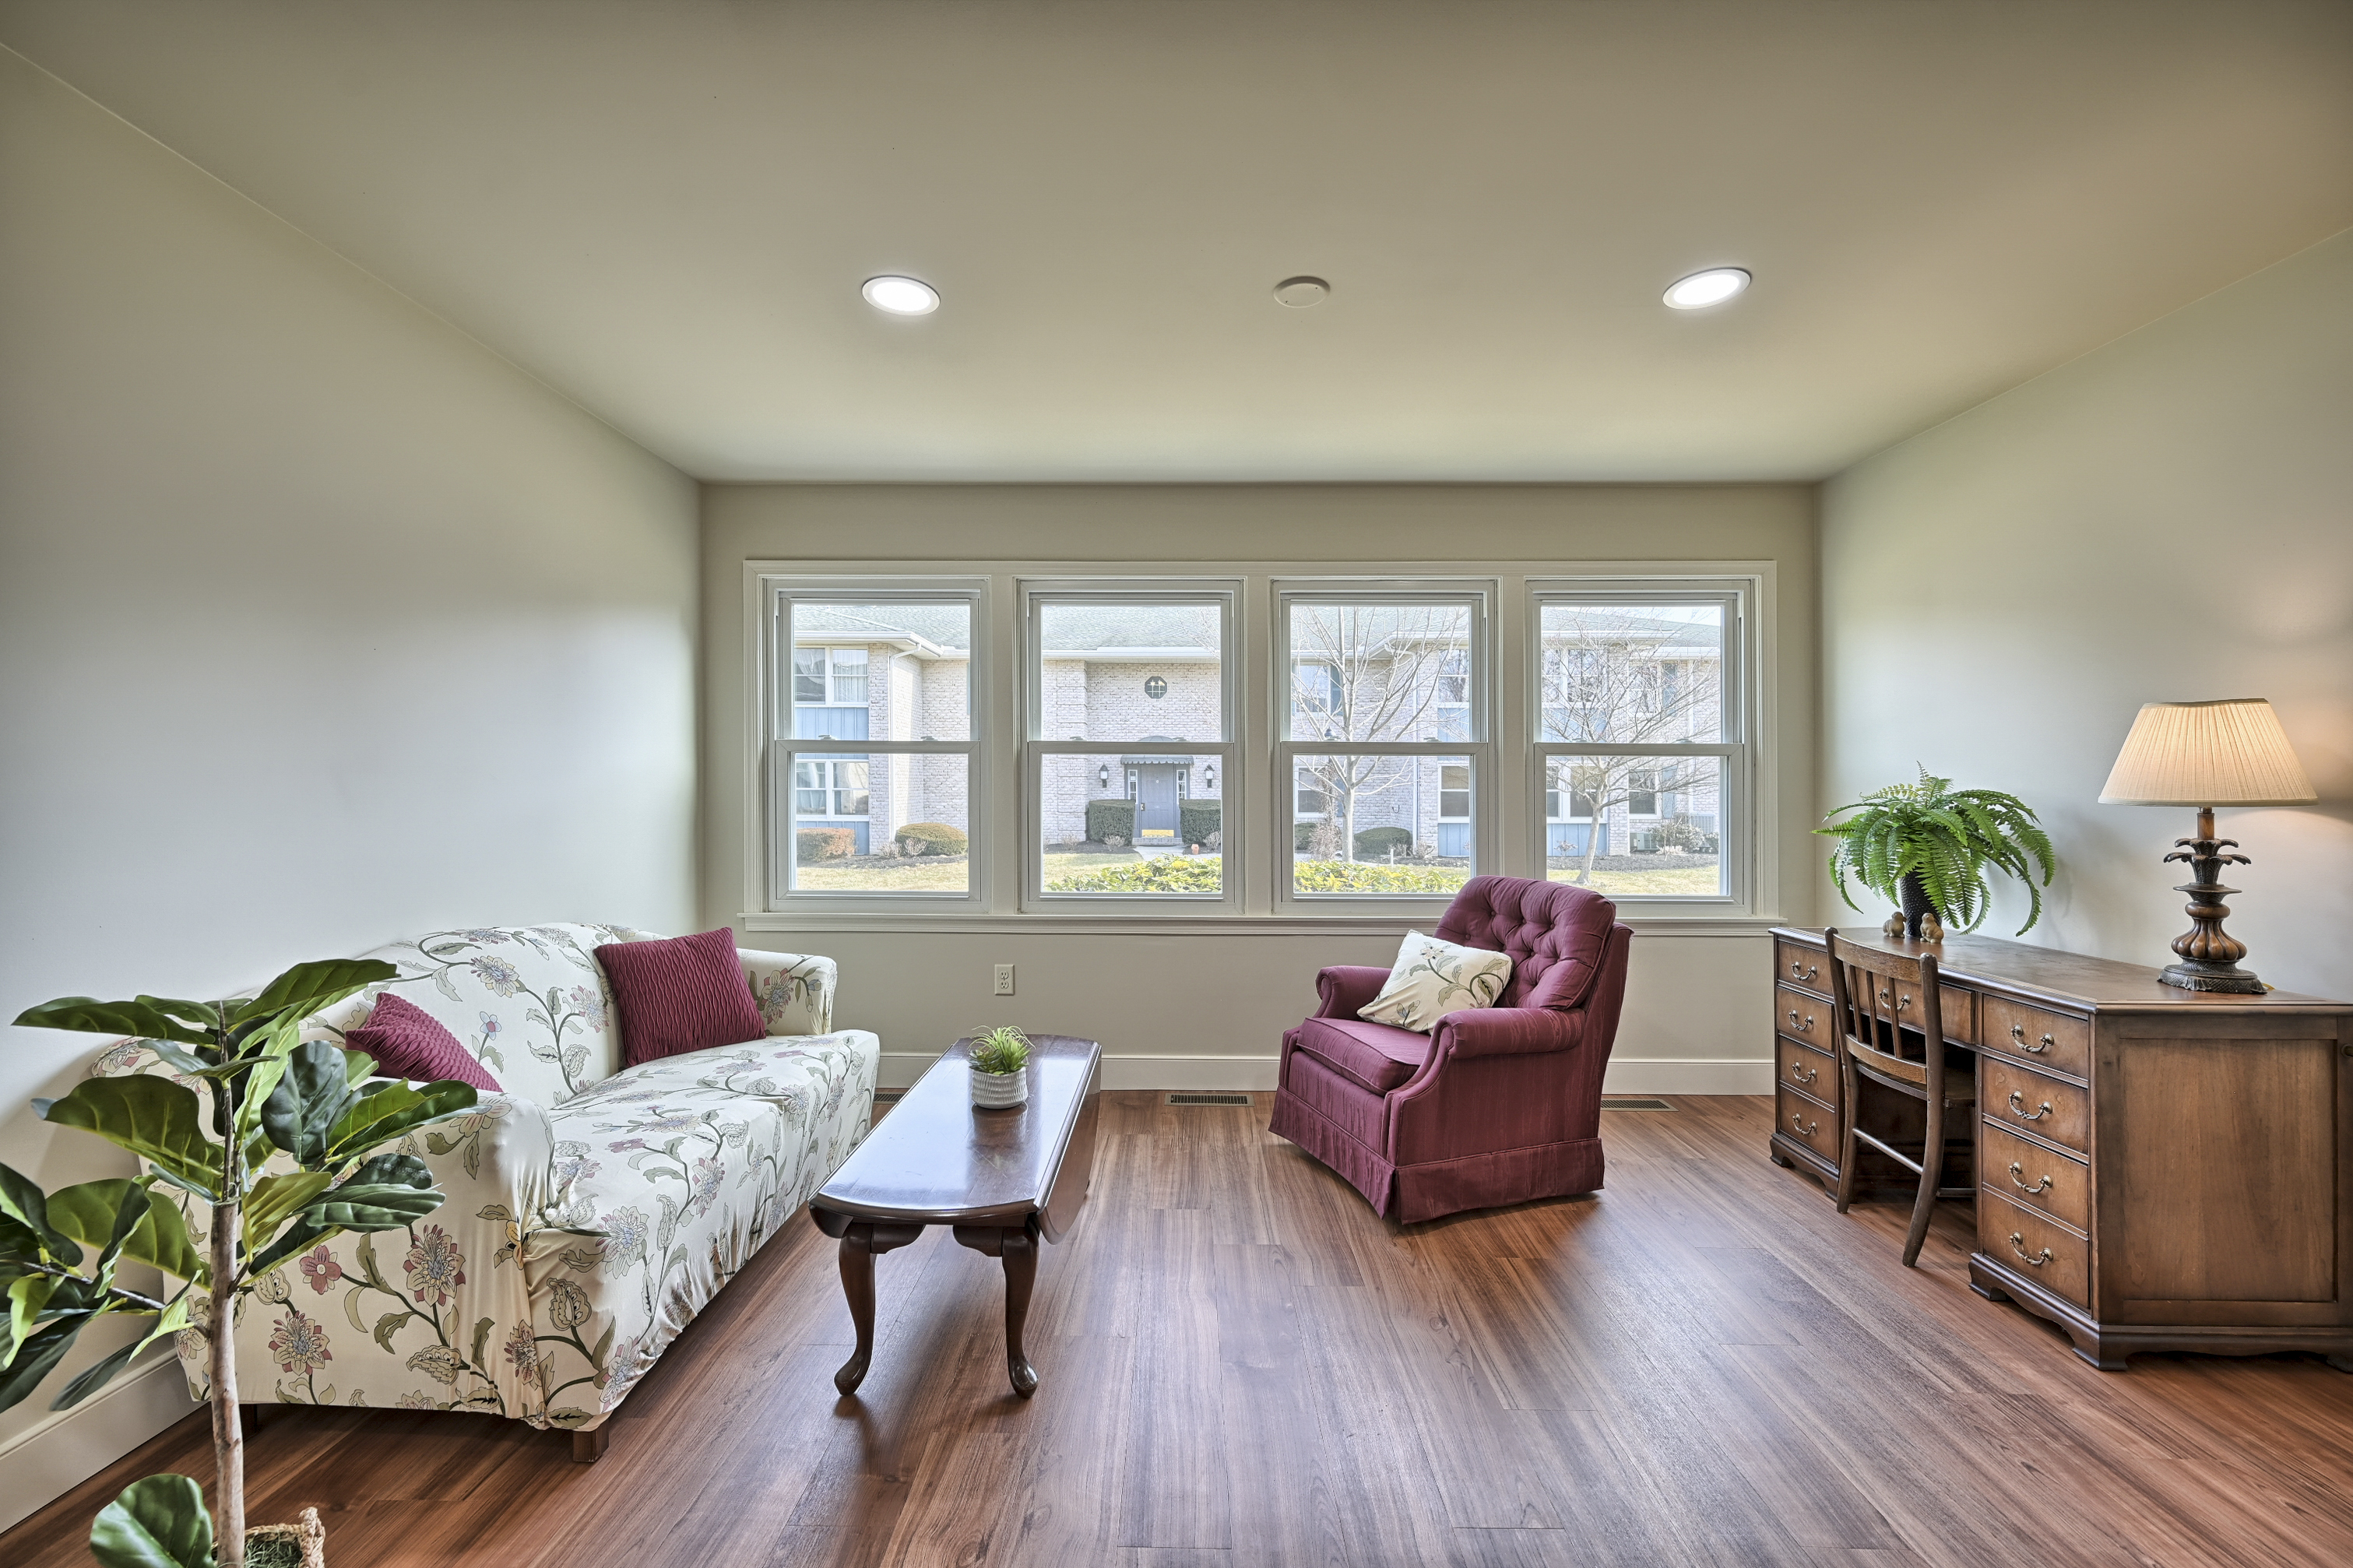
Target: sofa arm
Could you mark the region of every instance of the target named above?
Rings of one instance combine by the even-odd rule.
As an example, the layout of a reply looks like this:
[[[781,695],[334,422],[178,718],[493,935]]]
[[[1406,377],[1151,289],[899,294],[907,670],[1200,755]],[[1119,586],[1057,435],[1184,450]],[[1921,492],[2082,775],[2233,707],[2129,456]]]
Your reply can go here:
[[[1583,1037],[1583,1014],[1543,1008],[1506,1007],[1460,1010],[1441,1016],[1435,1031],[1431,1058],[1508,1056],[1560,1051],[1573,1048]]]
[[[1356,1016],[1361,1008],[1371,1002],[1389,978],[1391,971],[1382,968],[1344,965],[1323,968],[1316,976],[1321,1005],[1314,1017]]]
[[[838,980],[838,966],[831,958],[770,952],[738,949],[739,956],[770,1036],[824,1035],[833,1031],[832,1016]]]

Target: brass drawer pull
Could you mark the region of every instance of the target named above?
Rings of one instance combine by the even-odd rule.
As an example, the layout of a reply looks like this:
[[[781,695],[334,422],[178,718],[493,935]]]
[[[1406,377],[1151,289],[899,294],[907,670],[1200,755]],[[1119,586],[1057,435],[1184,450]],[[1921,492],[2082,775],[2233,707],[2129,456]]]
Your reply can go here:
[[[2030,1113],[2025,1110],[2021,1093],[2013,1089],[2007,1098],[2013,1114],[2025,1121],[2037,1121],[2052,1114],[2052,1107],[2048,1100],[2042,1100],[2039,1110]]]
[[[1815,1028],[1815,1020],[1812,1015],[1805,1016],[1801,1024],[1799,1011],[1791,1008],[1787,1015],[1792,1028],[1810,1033]]]
[[[2015,1042],[2029,1054],[2042,1054],[2049,1051],[2055,1044],[2054,1037],[2049,1033],[2041,1034],[2039,1044],[2026,1045],[2026,1034],[2024,1026],[2013,1023],[2010,1027],[2010,1033]]]
[[[1820,1076],[1819,1069],[1809,1071],[1803,1069],[1801,1064],[1792,1061],[1789,1069],[1789,1078],[1792,1082],[1801,1085],[1809,1085],[1816,1081]]]
[[[1798,960],[1791,960],[1789,966],[1792,976],[1802,981],[1811,981],[1818,975],[1818,966],[1806,964]]]
[[[2013,1184],[2029,1195],[2040,1194],[2049,1190],[2053,1184],[2053,1178],[2048,1173],[2042,1175],[2034,1186],[2027,1186],[2022,1178],[2022,1167],[2018,1162],[2010,1163],[2009,1169]]]
[[[1803,1122],[1800,1113],[1792,1112],[1790,1118],[1793,1128],[1802,1136],[1812,1137],[1819,1130],[1819,1120],[1810,1124]]]
[[[2054,1254],[2047,1246],[2042,1248],[2039,1257],[2029,1256],[2023,1249],[2023,1236],[2019,1233],[2013,1233],[2008,1237],[2014,1253],[2019,1259],[2031,1267],[2041,1268],[2053,1260]]]

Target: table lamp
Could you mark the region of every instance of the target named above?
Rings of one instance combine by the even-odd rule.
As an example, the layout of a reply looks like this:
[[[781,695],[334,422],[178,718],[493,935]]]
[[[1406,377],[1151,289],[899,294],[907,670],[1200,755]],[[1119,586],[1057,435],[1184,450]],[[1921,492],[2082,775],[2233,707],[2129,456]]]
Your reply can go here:
[[[2196,991],[2254,994],[2267,989],[2255,975],[2238,967],[2248,949],[2222,930],[2227,896],[2241,890],[2221,884],[2220,872],[2226,864],[2249,864],[2246,856],[2224,853],[2238,842],[2215,837],[2214,807],[2295,805],[2314,802],[2317,797],[2271,705],[2262,698],[2207,701],[2147,703],[2141,708],[2098,800],[2105,804],[2192,805],[2198,808],[2196,837],[2180,839],[2164,861],[2189,861],[2194,880],[2175,889],[2188,894],[2192,929],[2170,944],[2179,961],[2160,972],[2163,983]]]

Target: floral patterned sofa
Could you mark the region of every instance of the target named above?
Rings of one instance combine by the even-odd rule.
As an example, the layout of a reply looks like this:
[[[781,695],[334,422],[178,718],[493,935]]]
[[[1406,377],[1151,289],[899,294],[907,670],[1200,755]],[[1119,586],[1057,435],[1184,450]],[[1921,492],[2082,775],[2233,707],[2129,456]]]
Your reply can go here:
[[[613,926],[548,925],[434,932],[365,954],[395,963],[401,974],[311,1019],[305,1037],[335,1039],[367,1018],[382,992],[396,991],[444,1023],[501,1084],[470,1114],[386,1146],[426,1160],[448,1201],[406,1234],[339,1235],[265,1279],[238,1318],[240,1394],[280,1402],[480,1412],[574,1431],[579,1458],[602,1452],[601,1426],[673,1339],[854,1149],[867,1132],[881,1047],[875,1034],[831,1027],[836,967],[830,959],[742,951],[740,958],[767,1027],[767,1037],[620,1068],[622,1052],[610,994],[592,950],[646,934]],[[134,1039],[106,1051],[92,1073],[172,1072]],[[204,1337],[191,1328],[177,1347],[195,1396],[206,1394]]]

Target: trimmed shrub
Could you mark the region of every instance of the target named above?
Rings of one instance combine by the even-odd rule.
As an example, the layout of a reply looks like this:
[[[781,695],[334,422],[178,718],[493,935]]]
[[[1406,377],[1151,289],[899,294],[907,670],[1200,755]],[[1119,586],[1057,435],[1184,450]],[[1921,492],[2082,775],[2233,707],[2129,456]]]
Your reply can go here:
[[[1360,831],[1355,837],[1356,854],[1360,861],[1387,861],[1393,851],[1399,856],[1409,856],[1415,843],[1410,830],[1395,826],[1377,826]]]
[[[849,858],[856,852],[856,835],[853,829],[843,827],[798,828],[795,833],[797,859],[802,864],[812,864]]]
[[[1221,833],[1221,800],[1215,798],[1187,798],[1180,801],[1180,837],[1188,848],[1197,846],[1212,846]]]
[[[1134,837],[1135,806],[1134,801],[1122,797],[1090,800],[1086,807],[1086,837],[1088,840],[1100,843],[1132,842]]]
[[[1454,893],[1469,879],[1470,872],[1464,868],[1310,861],[1294,863],[1294,890],[1304,892]]]
[[[966,854],[968,847],[968,837],[964,831],[948,825],[934,823],[912,823],[901,826],[893,837],[901,853],[907,856],[950,856]]]
[[[1060,892],[1219,892],[1222,887],[1222,858],[1215,856],[1187,857],[1167,855],[1075,874],[1046,883],[1046,890]]]
[[[1299,822],[1294,825],[1294,850],[1296,855],[1329,858],[1337,856],[1340,844],[1340,829],[1336,825],[1326,822]]]

